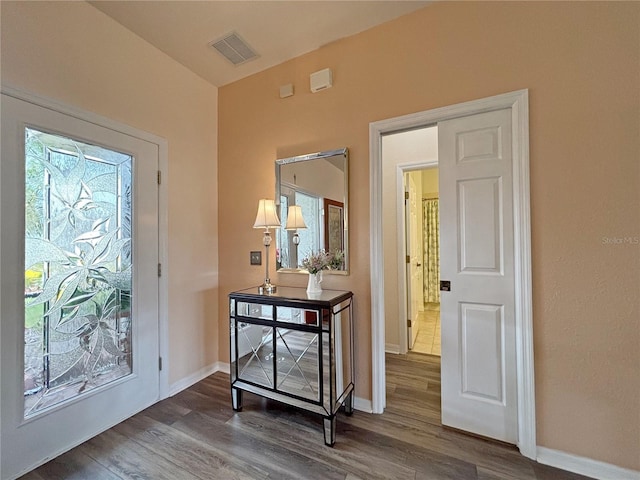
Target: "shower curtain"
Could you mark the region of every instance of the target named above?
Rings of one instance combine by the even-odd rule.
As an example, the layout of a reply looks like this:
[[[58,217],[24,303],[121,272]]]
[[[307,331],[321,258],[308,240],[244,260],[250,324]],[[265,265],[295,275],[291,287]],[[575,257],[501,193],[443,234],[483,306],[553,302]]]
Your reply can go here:
[[[424,233],[423,237],[424,241],[424,259],[423,263],[424,279],[424,303],[440,303],[439,287],[440,281],[439,229],[439,200],[437,199],[423,199],[423,212],[424,218],[423,225]]]

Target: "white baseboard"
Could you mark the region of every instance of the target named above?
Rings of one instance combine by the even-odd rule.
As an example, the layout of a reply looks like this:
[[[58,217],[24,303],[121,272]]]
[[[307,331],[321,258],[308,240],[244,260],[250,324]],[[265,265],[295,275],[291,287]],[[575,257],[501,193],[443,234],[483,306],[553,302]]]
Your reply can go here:
[[[210,375],[219,371],[229,373],[229,364],[218,362],[214,363],[204,367],[192,374],[177,381],[170,385],[169,392],[169,396],[172,396],[200,381]]]
[[[395,354],[399,354],[400,353],[400,349],[398,344],[392,344],[386,343],[385,346],[385,353]]]
[[[360,411],[367,413],[372,413],[373,411],[372,404],[371,400],[359,397],[355,396],[357,397],[354,397],[354,409]]]
[[[226,374],[230,374],[230,364],[228,363],[221,362],[217,362],[217,367],[218,367],[216,371],[219,371]]]
[[[548,448],[542,447],[537,447],[537,461],[540,463],[601,480],[640,480],[640,472],[638,471],[627,469],[610,464]]]

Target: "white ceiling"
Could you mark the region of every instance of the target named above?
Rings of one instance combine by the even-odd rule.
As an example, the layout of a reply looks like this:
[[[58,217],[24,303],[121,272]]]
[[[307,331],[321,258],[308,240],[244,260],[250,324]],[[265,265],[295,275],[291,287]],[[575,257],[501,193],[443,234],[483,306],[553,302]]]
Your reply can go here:
[[[123,1],[101,0],[89,0],[91,4],[186,67],[216,86],[222,86],[318,48],[341,38],[349,36],[424,7],[429,1],[362,0],[348,1],[315,0],[284,1],[206,0],[202,1],[182,0],[131,0]],[[233,31],[237,33],[261,56],[235,67],[208,44]]]

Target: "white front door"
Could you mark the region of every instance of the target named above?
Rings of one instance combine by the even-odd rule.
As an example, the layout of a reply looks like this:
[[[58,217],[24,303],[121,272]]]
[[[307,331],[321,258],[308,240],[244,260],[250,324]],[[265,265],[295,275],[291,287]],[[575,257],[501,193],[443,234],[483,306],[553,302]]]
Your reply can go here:
[[[408,337],[408,348],[412,350],[419,330],[418,325],[418,319],[420,308],[422,301],[422,265],[420,239],[421,232],[419,226],[418,216],[420,213],[420,204],[417,193],[417,186],[411,174],[405,174],[406,182],[405,223],[406,221],[406,244],[407,260],[406,267],[407,289]]]
[[[156,402],[159,396],[158,249],[158,145],[3,94],[2,99],[2,144],[0,170],[1,215],[0,256],[1,379],[1,479],[11,479],[73,447]]]
[[[450,281],[450,291],[441,291],[442,377],[442,424],[514,444],[518,441],[515,328],[513,208],[511,110],[506,109],[438,122],[438,133],[440,179],[441,259],[441,281]]]

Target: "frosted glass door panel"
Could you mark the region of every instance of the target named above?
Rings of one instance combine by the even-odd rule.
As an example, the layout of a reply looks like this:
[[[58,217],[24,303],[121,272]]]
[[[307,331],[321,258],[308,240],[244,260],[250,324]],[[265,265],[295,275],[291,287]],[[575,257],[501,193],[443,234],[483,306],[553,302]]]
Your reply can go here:
[[[131,197],[133,157],[111,150],[30,128],[25,128],[25,328],[24,375],[25,417],[132,373],[131,313],[132,255],[131,249],[132,223]]]

